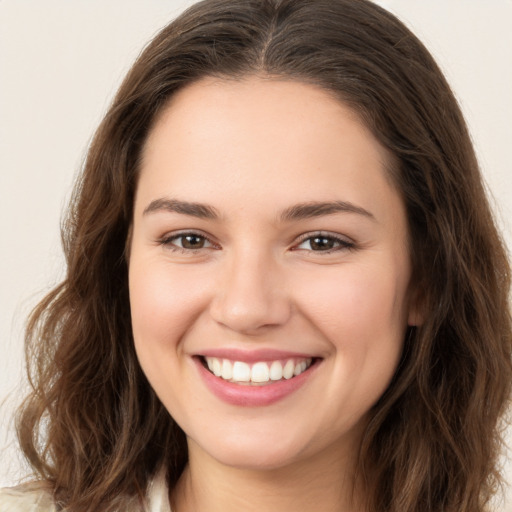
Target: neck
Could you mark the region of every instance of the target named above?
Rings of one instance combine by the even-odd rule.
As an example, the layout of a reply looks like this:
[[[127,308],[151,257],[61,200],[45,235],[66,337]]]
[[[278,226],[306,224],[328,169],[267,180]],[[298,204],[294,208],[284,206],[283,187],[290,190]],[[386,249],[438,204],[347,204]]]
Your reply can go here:
[[[213,459],[196,445],[189,440],[189,462],[172,494],[171,500],[173,512],[231,512],[243,510],[247,512],[282,512],[283,510],[307,512],[360,512],[364,510],[360,503],[362,494],[354,480],[355,457],[341,456],[332,449],[308,459],[275,469],[246,469],[227,466]]]

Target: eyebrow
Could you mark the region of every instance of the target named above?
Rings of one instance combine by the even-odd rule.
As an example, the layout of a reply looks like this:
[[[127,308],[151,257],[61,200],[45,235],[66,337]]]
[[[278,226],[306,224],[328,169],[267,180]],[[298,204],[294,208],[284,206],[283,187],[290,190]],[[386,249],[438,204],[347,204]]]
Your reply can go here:
[[[375,217],[372,213],[365,209],[352,203],[345,201],[339,201],[321,202],[313,201],[294,205],[282,211],[279,217],[281,222],[287,222],[317,217],[339,213],[349,213],[361,215],[370,219],[376,221]],[[143,211],[143,215],[161,211],[191,216],[204,219],[216,220],[220,218],[219,212],[211,205],[168,198],[160,198],[151,202]]]
[[[161,198],[153,201],[145,208],[143,215],[151,213],[163,211],[168,212],[181,214],[206,219],[218,219],[219,215],[216,209],[212,206],[200,203],[177,200],[178,199]]]
[[[326,215],[330,215],[338,213],[351,213],[361,215],[370,219],[376,221],[375,217],[372,213],[365,209],[352,203],[345,201],[333,201],[329,202],[312,202],[300,203],[284,210],[280,216],[281,221],[291,221],[317,217]]]

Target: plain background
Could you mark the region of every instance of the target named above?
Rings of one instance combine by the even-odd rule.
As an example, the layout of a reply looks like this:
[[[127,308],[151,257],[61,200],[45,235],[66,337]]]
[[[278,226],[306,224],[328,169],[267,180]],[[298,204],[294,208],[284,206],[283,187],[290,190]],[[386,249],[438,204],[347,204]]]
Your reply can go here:
[[[22,333],[26,316],[39,299],[63,276],[64,265],[60,247],[59,223],[75,176],[79,169],[92,135],[122,78],[145,43],[163,26],[193,1],[187,0],[0,0],[0,486],[14,484],[26,469],[19,459],[14,439],[11,416],[25,389]],[[512,248],[512,174],[510,153],[512,137],[512,0],[380,0],[381,4],[399,16],[420,37],[437,59],[456,93],[467,119],[506,243]],[[512,508],[512,491],[496,509],[504,512]],[[512,464],[508,455],[504,455],[507,475],[512,483]]]

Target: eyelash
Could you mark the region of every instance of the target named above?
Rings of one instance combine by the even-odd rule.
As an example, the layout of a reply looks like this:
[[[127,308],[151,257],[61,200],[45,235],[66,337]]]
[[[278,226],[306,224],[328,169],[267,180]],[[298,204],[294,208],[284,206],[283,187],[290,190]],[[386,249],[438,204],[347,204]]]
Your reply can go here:
[[[320,254],[330,254],[339,251],[348,250],[350,251],[356,248],[355,243],[337,235],[319,231],[321,232],[307,233],[301,236],[298,241],[291,250],[305,250]],[[195,253],[203,249],[218,248],[218,245],[213,242],[210,238],[201,232],[189,231],[185,231],[180,233],[175,233],[165,236],[158,240],[158,243],[173,252],[178,252],[186,254]],[[298,246],[302,245],[305,241],[316,239],[314,238],[328,240],[338,245],[327,250],[299,249]],[[186,248],[178,246],[174,243],[176,240],[184,238],[188,236],[193,236],[202,239],[210,245],[210,247],[190,248]]]
[[[169,250],[173,252],[178,252],[186,254],[195,253],[203,249],[208,249],[211,247],[201,247],[196,249],[180,247],[173,242],[179,239],[183,239],[188,236],[191,236],[204,239],[207,242],[213,247],[216,247],[216,244],[208,237],[204,234],[200,232],[190,231],[185,231],[183,232],[170,234],[163,237],[157,242],[164,247]]]
[[[330,254],[334,252],[346,250],[354,250],[356,247],[355,243],[345,238],[333,233],[325,232],[319,231],[321,232],[307,233],[300,237],[298,243],[294,246],[293,250],[309,250],[309,251],[321,254]],[[315,251],[311,249],[298,249],[297,245],[298,246],[309,240],[316,239],[332,240],[334,243],[339,245],[334,247],[327,250]]]

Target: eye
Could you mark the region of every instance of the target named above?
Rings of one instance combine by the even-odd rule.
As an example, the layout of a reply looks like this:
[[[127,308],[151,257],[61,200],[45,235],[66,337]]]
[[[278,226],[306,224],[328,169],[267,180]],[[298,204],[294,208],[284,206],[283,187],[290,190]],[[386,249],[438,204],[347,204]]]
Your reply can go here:
[[[341,237],[329,234],[318,233],[313,235],[306,235],[294,248],[294,250],[304,250],[318,252],[333,252],[339,250],[354,248],[354,243]]]
[[[205,236],[199,233],[187,232],[167,236],[160,241],[161,245],[172,250],[180,250],[184,252],[197,250],[214,247],[214,244]]]

